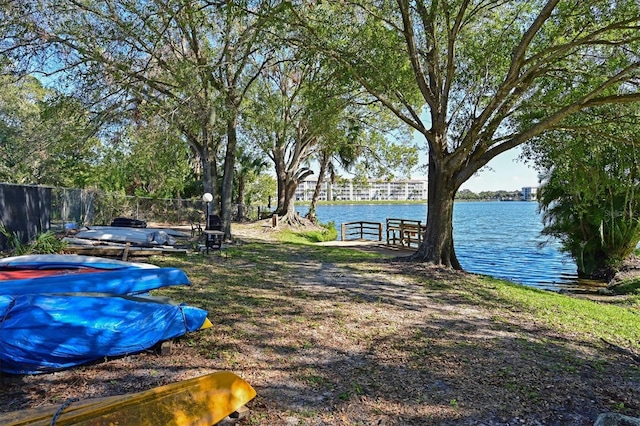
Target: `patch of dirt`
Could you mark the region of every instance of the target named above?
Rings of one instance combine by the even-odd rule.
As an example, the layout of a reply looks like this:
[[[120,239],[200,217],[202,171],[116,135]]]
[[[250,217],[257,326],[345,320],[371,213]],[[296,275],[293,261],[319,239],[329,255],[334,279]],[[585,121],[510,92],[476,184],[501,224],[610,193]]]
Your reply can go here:
[[[592,425],[600,412],[616,411],[631,415],[640,415],[640,367],[632,358],[601,343],[552,330],[515,308],[504,312],[491,288],[482,278],[443,268],[387,260],[345,264],[318,260],[301,249],[289,249],[289,259],[262,261],[249,252],[222,259],[214,255],[199,258],[193,288],[187,290],[194,298],[212,286],[229,288],[220,294],[219,305],[206,307],[216,328],[175,340],[171,354],[164,356],[152,351],[59,372],[33,376],[0,375],[0,411],[10,411],[50,404],[60,404],[71,398],[86,398],[134,392],[220,370],[232,370],[250,383],[259,393],[248,405],[252,414],[239,424],[266,425]],[[273,233],[269,220],[233,227],[236,240],[269,240]],[[474,285],[484,297],[473,298],[459,288]],[[259,273],[260,286],[251,281]]]
[[[640,257],[634,256],[625,261],[620,269],[616,274],[612,281],[611,280],[610,286],[614,286],[623,281],[631,279],[636,279],[640,277]]]
[[[235,237],[239,237],[245,239],[270,240],[276,234],[284,230],[288,230],[293,232],[312,231],[321,231],[325,229],[322,226],[315,224],[305,217],[297,216],[298,223],[292,225],[278,220],[274,228],[274,223],[272,218],[260,220],[260,221],[241,223],[234,223],[232,227],[232,232]]]

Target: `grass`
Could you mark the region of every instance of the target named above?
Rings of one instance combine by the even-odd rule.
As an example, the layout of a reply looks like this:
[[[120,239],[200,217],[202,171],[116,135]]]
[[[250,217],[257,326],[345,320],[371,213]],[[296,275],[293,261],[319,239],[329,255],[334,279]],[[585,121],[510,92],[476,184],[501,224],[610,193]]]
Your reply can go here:
[[[335,222],[330,222],[327,224],[321,224],[322,230],[295,232],[289,230],[285,230],[279,233],[279,239],[281,242],[298,243],[300,244],[333,241],[337,239],[338,233],[335,227]]]
[[[601,303],[536,289],[488,277],[464,276],[457,281],[425,279],[421,283],[429,292],[438,291],[453,293],[467,302],[488,307],[496,311],[496,318],[514,315],[526,316],[530,322],[573,335],[587,337],[592,340],[606,339],[622,346],[640,349],[640,312],[634,297],[624,304]],[[308,261],[339,263],[347,266],[373,262],[366,270],[384,270],[384,263],[377,262],[379,255],[343,248],[327,247],[310,244],[308,238],[291,232],[285,232],[280,236],[281,242],[271,243],[252,243],[227,249],[227,255],[231,258],[241,258],[250,265],[245,268],[222,269],[227,286],[214,289],[208,288],[206,294],[206,305],[213,303],[218,306],[233,307],[238,310],[238,304],[260,306],[272,304],[274,300],[262,299],[254,295],[243,297],[242,302],[236,301],[233,293],[239,286],[245,289],[273,286],[283,271],[296,272],[298,258]],[[163,263],[171,263],[185,270],[194,281],[205,280],[210,272],[202,269],[206,265],[191,262],[188,257],[164,258]],[[629,283],[629,289],[638,292],[638,283]],[[303,299],[308,296],[300,294]]]
[[[615,294],[623,294],[632,295],[635,300],[640,304],[640,279],[629,279],[631,280],[626,280],[612,288]]]
[[[402,401],[414,397],[421,407],[437,406],[449,416],[465,416],[472,405],[479,410],[496,400],[507,412],[517,409],[508,402],[517,400],[532,412],[563,412],[567,393],[584,382],[585,389],[611,389],[607,378],[616,376],[617,383],[637,383],[640,369],[617,363],[614,352],[602,339],[631,353],[640,354],[640,311],[635,305],[602,303],[531,288],[489,277],[421,267],[399,266],[374,253],[309,243],[307,239],[289,232],[270,242],[256,241],[226,248],[228,259],[200,255],[157,258],[158,263],[183,268],[195,285],[191,288],[163,288],[162,294],[206,309],[215,317],[216,333],[197,333],[191,337],[197,353],[214,363],[260,375],[260,365],[268,365],[266,383],[273,381],[273,370],[284,372],[273,390],[263,383],[260,392],[266,400],[275,398],[282,383],[305,389],[304,394],[331,395],[331,401],[302,405],[305,411],[291,414],[318,419],[326,415],[325,404],[348,405],[365,397],[375,412],[376,394],[393,395]],[[613,403],[625,408],[618,411],[630,414],[636,407],[624,388],[606,397],[597,396],[599,410],[614,410]],[[398,373],[406,374],[399,382],[412,391],[394,388],[389,378]],[[451,317],[444,312],[480,312],[478,323],[474,315]],[[414,296],[425,297],[430,307],[425,309],[411,301]],[[366,277],[368,282],[351,286],[352,275]],[[254,347],[260,356],[246,356],[244,346]],[[549,395],[549,388],[559,381],[559,390]],[[341,274],[326,274],[337,266]],[[290,384],[284,376],[289,375],[296,385]],[[258,424],[274,424],[266,418]],[[341,343],[335,348],[334,335]],[[414,378],[417,388],[411,388]]]
[[[605,339],[624,346],[632,346],[640,350],[640,311],[632,304],[625,306],[592,301],[523,286],[490,278],[484,278],[485,285],[480,288],[470,289],[478,302],[492,304],[495,309],[529,316],[532,320],[559,331],[575,335],[588,336],[592,339]]]

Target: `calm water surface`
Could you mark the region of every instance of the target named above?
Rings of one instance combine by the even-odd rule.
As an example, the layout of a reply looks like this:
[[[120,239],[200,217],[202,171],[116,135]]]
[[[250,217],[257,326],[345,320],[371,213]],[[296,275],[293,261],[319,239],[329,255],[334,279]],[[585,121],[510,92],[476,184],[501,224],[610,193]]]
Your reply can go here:
[[[551,241],[543,247],[539,244],[549,240],[539,235],[542,228],[541,216],[537,211],[537,202],[456,202],[454,209],[454,240],[457,256],[465,270],[488,275],[535,287],[556,291],[564,289],[572,289],[586,284],[577,280],[575,263],[570,257],[560,252],[558,241]],[[353,221],[369,221],[385,223],[386,218],[416,219],[426,223],[426,204],[321,205],[317,207],[317,217],[323,223],[334,222],[339,233],[342,223]],[[296,209],[302,214],[306,214],[308,206],[300,206]]]

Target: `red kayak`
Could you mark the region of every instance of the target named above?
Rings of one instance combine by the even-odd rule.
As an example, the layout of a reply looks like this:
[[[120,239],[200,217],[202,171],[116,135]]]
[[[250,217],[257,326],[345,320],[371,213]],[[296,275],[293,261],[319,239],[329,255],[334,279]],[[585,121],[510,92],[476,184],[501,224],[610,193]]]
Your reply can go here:
[[[8,280],[31,279],[54,276],[82,273],[96,273],[110,271],[106,269],[90,268],[79,268],[39,269],[0,269],[0,281]]]

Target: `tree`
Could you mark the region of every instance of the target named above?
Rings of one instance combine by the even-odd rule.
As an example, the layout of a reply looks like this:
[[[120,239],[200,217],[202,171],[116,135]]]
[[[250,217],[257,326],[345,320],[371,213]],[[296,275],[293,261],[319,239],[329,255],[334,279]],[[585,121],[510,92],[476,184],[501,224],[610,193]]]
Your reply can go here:
[[[0,78],[0,181],[28,184],[40,184],[62,186],[83,186],[91,179],[93,166],[98,155],[95,135],[96,129],[88,119],[86,111],[77,99],[57,93],[43,87],[39,81],[32,77],[20,78],[5,76]]]
[[[640,138],[636,130],[640,112],[638,107],[619,107],[613,108],[602,107],[579,114],[565,120],[563,129],[547,133],[527,144],[524,154],[545,172],[543,183],[538,193],[540,208],[544,213],[544,234],[557,238],[562,243],[562,249],[575,259],[579,276],[609,281],[626,259],[633,254],[640,239],[640,159],[638,153]]]
[[[272,197],[277,193],[277,184],[275,178],[269,174],[261,173],[247,182],[245,193],[246,193],[245,198],[247,204],[256,205],[256,204],[260,207],[266,207],[267,209],[271,209],[271,205]]]
[[[392,180],[398,177],[408,178],[417,166],[418,162],[418,147],[408,142],[410,136],[409,132],[404,132],[400,129],[392,129],[387,127],[385,131],[369,131],[363,140],[363,144],[358,147],[360,155],[356,157],[352,164],[352,172],[356,178],[366,180],[371,179]],[[385,111],[378,112],[378,118],[385,115]],[[376,125],[377,130],[382,128]]]
[[[200,158],[205,191],[213,193],[224,223],[225,237],[230,238],[230,221],[237,138],[236,133],[239,109],[246,92],[269,57],[264,29],[273,10],[271,1],[245,2],[213,2],[197,0],[182,2],[163,2],[130,0],[67,2],[48,0],[32,0],[23,4],[10,6],[3,14],[9,19],[2,25],[9,34],[0,44],[0,52],[21,60],[23,73],[35,70],[49,74],[63,74],[69,83],[68,88],[86,94],[86,102],[101,117],[111,117],[108,128],[114,129],[116,123],[114,117],[124,120],[135,120],[138,106],[145,104],[155,106],[158,116],[183,133],[184,140]],[[219,193],[217,184],[217,155],[222,154],[222,185]]]
[[[331,76],[323,72],[321,65],[317,62],[299,60],[292,56],[286,56],[264,70],[256,86],[251,103],[247,110],[247,119],[244,124],[249,136],[273,162],[278,185],[276,213],[281,217],[281,221],[290,224],[297,224],[299,220],[295,210],[295,192],[299,183],[313,173],[309,165],[310,161],[323,144],[323,140],[331,140],[340,130],[338,125],[349,102],[343,98],[347,94],[345,89],[331,82]]]
[[[428,210],[425,239],[412,259],[461,269],[453,243],[453,211],[455,195],[461,185],[498,155],[558,126],[563,119],[581,110],[602,104],[619,104],[638,101],[638,34],[640,17],[637,2],[632,0],[563,3],[558,0],[540,2],[481,0],[475,1],[362,0],[353,2],[314,3],[305,9],[292,10],[300,41],[330,58],[337,69],[352,76],[370,95],[372,100],[386,107],[409,126],[424,136],[428,158]],[[518,126],[516,121],[523,113],[536,117],[525,126]]]
[[[257,179],[263,169],[266,167],[267,163],[264,159],[258,156],[244,147],[240,147],[236,163],[237,170],[235,174],[236,178],[236,202],[238,211],[236,216],[238,221],[242,221],[246,216],[243,208],[245,204],[250,205],[252,200],[250,196],[254,194],[246,192],[247,185],[251,182]]]
[[[180,198],[188,181],[191,166],[188,149],[177,129],[171,127],[163,120],[153,115],[144,118],[140,117],[139,122],[124,129],[116,141],[110,141],[104,149],[101,161],[97,167],[98,172],[93,183],[96,187],[109,191],[123,192],[127,195],[167,198]]]
[[[30,135],[35,134],[40,120],[40,102],[44,99],[45,91],[36,79],[32,78],[26,79],[17,79],[5,76],[0,81],[0,180],[15,183],[35,183],[32,162],[32,157],[28,154],[32,151],[37,152],[37,148],[29,145]]]
[[[456,199],[465,200],[475,200],[479,199],[479,196],[470,190],[468,189],[463,189],[465,190],[458,191],[456,195]]]
[[[312,221],[316,221],[315,212],[322,185],[324,184],[326,172],[329,173],[329,184],[333,184],[338,176],[338,171],[334,159],[346,173],[352,174],[355,181],[366,181],[376,178],[383,178],[387,180],[394,180],[397,173],[408,178],[418,162],[417,147],[408,142],[409,133],[400,131],[396,127],[400,124],[384,110],[370,106],[363,109],[363,116],[350,116],[346,123],[348,130],[341,136],[337,135],[324,143],[319,150],[318,162],[320,166],[317,183],[313,193],[309,211],[306,216]]]
[[[317,223],[317,219],[316,210],[323,183],[324,184],[327,173],[329,174],[328,184],[330,185],[334,183],[337,175],[336,168],[332,160],[332,153],[330,152],[330,148],[320,149],[318,161],[320,166],[315,187],[313,192],[309,209],[305,217],[314,223]]]
[[[316,159],[319,165],[319,169],[315,187],[312,195],[309,209],[305,217],[314,223],[317,223],[316,209],[322,187],[325,182],[327,173],[329,176],[328,182],[331,186],[336,180],[338,173],[336,162],[344,169],[349,170],[362,151],[362,141],[365,134],[364,127],[357,122],[358,114],[350,115],[346,113],[344,118],[325,134],[317,153]]]
[[[252,103],[247,109],[247,120],[243,123],[251,136],[273,161],[278,185],[278,191],[276,212],[284,223],[297,224],[299,220],[295,210],[295,192],[300,182],[312,174],[311,162],[315,160],[320,164],[318,185],[322,184],[326,170],[331,168],[333,160],[337,158],[345,166],[356,162],[359,157],[373,159],[369,172],[413,167],[415,160],[397,154],[399,150],[411,151],[411,147],[404,146],[407,135],[397,131],[395,135],[396,142],[392,142],[389,136],[401,123],[387,111],[363,102],[361,90],[354,90],[353,82],[335,73],[313,54],[298,54],[284,48],[281,52],[282,58],[265,69],[253,92]],[[315,203],[319,191],[316,190],[308,216],[313,221]]]

